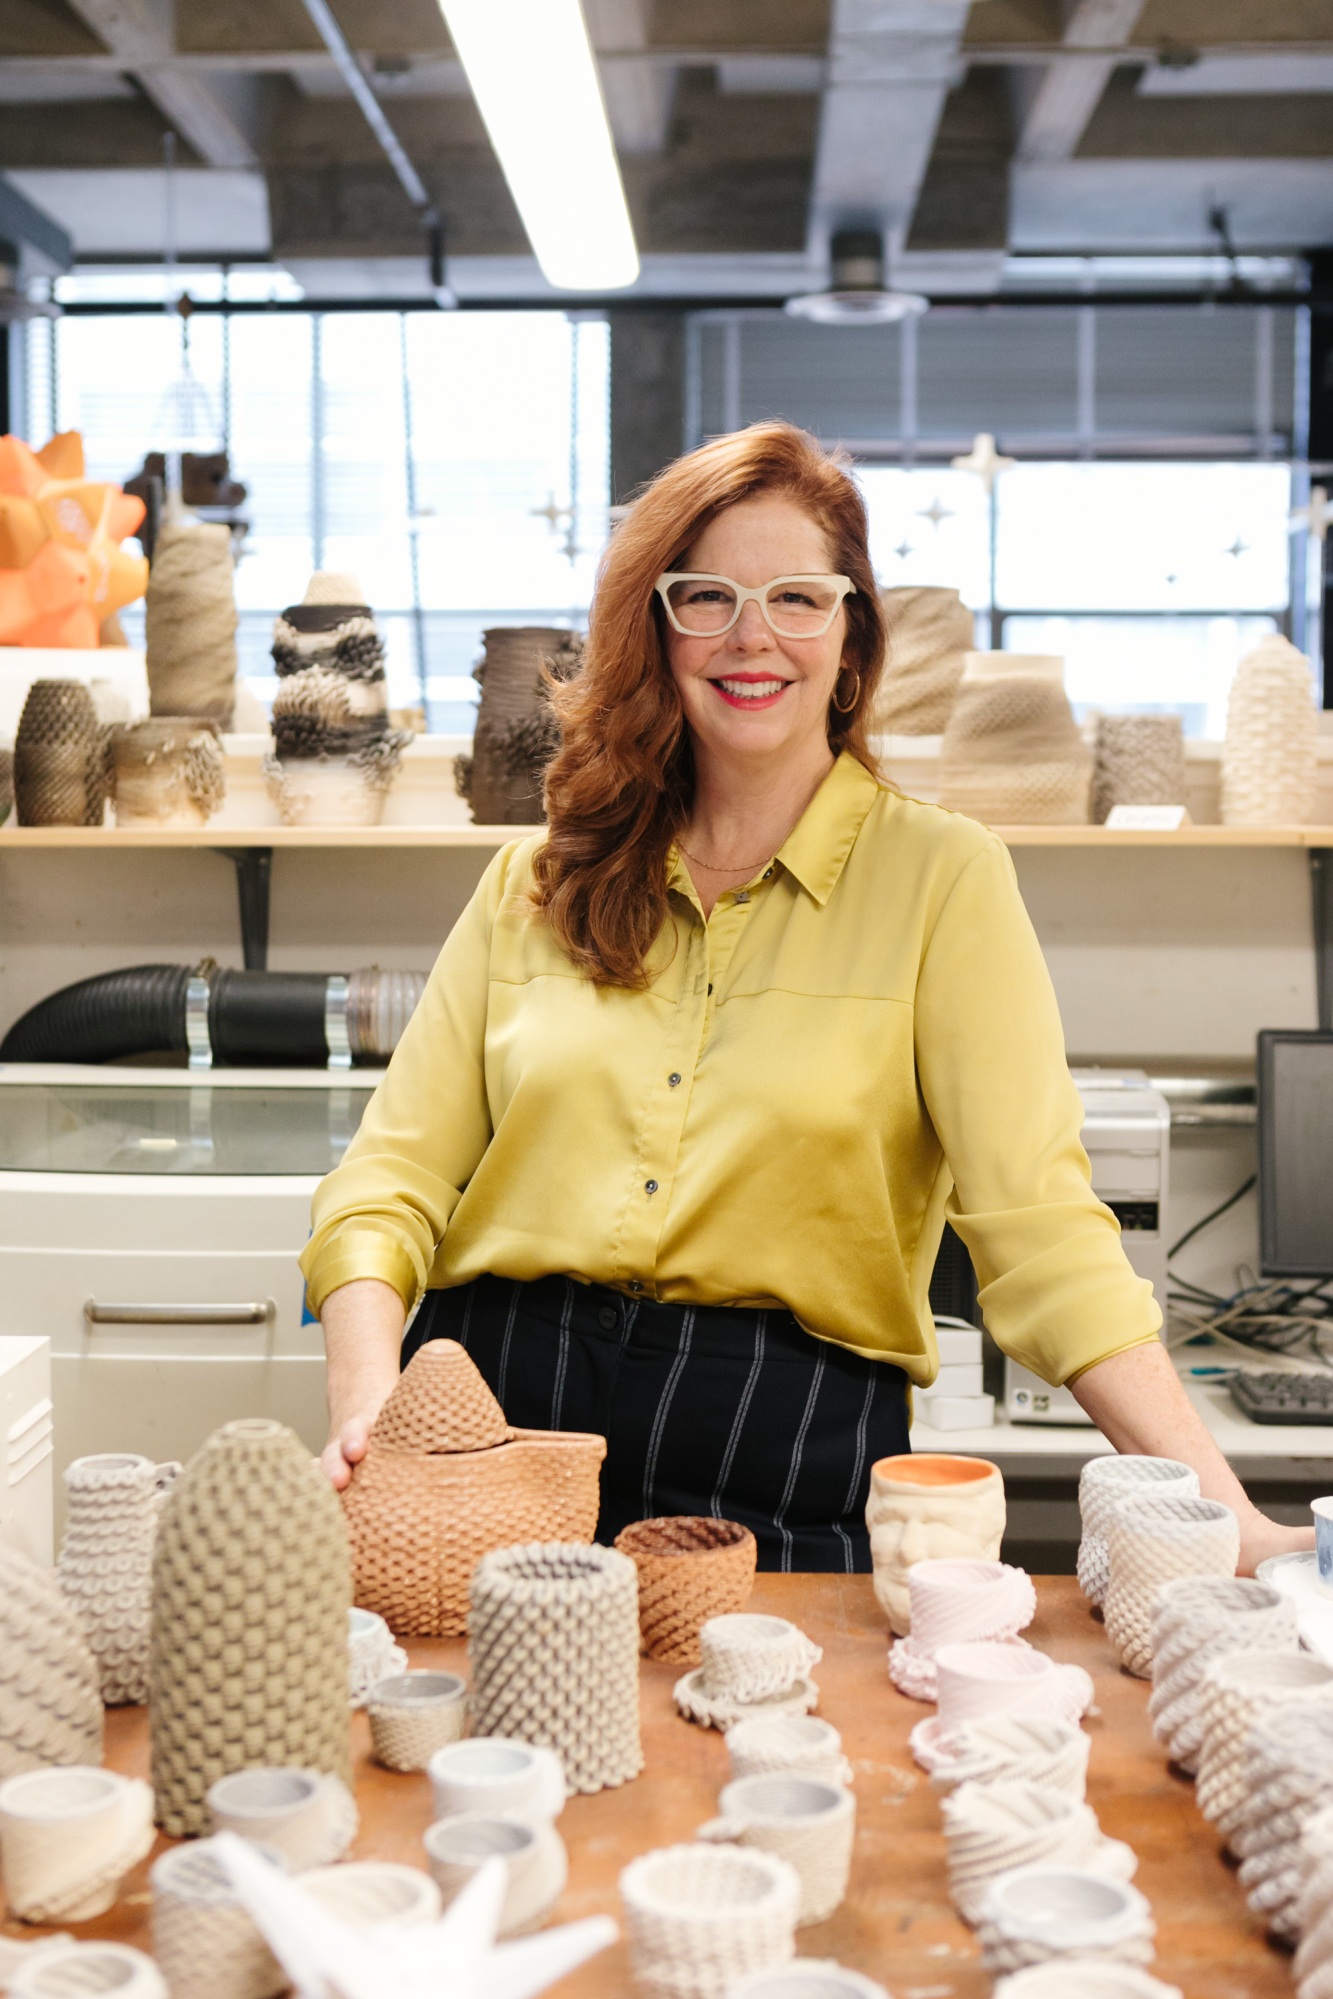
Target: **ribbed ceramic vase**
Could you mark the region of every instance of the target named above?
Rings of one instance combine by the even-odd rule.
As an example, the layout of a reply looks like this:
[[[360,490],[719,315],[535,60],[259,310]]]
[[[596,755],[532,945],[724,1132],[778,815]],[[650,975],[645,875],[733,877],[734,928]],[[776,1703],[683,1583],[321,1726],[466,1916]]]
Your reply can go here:
[[[996,1561],[946,1560],[919,1561],[908,1572],[911,1633],[895,1642],[889,1653],[889,1675],[898,1690],[915,1700],[934,1701],[937,1690],[935,1658],[940,1647],[954,1642],[1014,1642],[1036,1613],[1036,1593],[1024,1570]]]
[[[1240,1551],[1239,1523],[1234,1512],[1220,1502],[1198,1496],[1129,1493],[1115,1507],[1108,1530],[1108,1577],[1104,1607],[1106,1633],[1125,1668],[1139,1678],[1149,1678],[1153,1661],[1151,1614],[1157,1590],[1180,1575],[1233,1577]]]
[[[0,1780],[40,1766],[99,1763],[102,1755],[103,1717],[98,1668],[75,1610],[61,1593],[54,1574],[0,1544]]]
[[[1333,1999],[1333,1805],[1325,1805],[1306,1821],[1302,1829],[1300,1870],[1301,1878],[1295,1913],[1300,1940],[1292,1967],[1297,1981],[1298,1999]]]
[[[1200,1810],[1228,1840],[1241,1819],[1247,1799],[1246,1746],[1250,1732],[1264,1716],[1294,1703],[1307,1704],[1311,1699],[1333,1706],[1333,1668],[1310,1654],[1259,1650],[1221,1657],[1206,1670],[1200,1693],[1200,1712],[1203,1729],[1195,1796]]]
[[[1330,1775],[1333,1770],[1333,1701],[1326,1694],[1311,1700],[1297,1700],[1256,1720],[1245,1743],[1245,1798],[1237,1809],[1229,1843],[1240,1864],[1239,1877],[1252,1909],[1279,1940],[1294,1944],[1300,1934],[1297,1906],[1304,1876],[1304,1829],[1329,1801]]]
[[[107,1454],[76,1459],[64,1470],[68,1512],[57,1568],[59,1586],[76,1611],[99,1667],[101,1696],[106,1705],[142,1703],[147,1700],[151,1619],[152,1554],[161,1502],[180,1467],[159,1466],[145,1456]]]
[[[1150,1614],[1153,1692],[1148,1706],[1156,1738],[1165,1745],[1173,1762],[1188,1774],[1196,1774],[1204,1730],[1200,1702],[1204,1673],[1218,1659],[1244,1650],[1298,1651],[1296,1603],[1266,1583],[1250,1578],[1184,1577],[1162,1584]]]
[[[1093,1808],[1073,1796],[1030,1783],[963,1783],[942,1801],[942,1814],[948,1850],[950,1897],[966,1922],[977,1924],[992,1881],[1017,1867],[1049,1863],[1092,1871],[1120,1881],[1131,1879],[1137,1867],[1136,1855],[1125,1843],[1104,1837]]]
[[[1019,1780],[1062,1792],[1080,1801],[1084,1800],[1091,1739],[1077,1723],[1038,1715],[1001,1714],[964,1723],[951,1732],[943,1753],[930,1772],[933,1787],[946,1793],[964,1783],[993,1784]]]
[[[346,1535],[336,1496],[296,1434],[271,1420],[249,1419],[231,1423],[214,1433],[183,1471],[162,1508],[153,1563],[151,1694],[152,1770],[160,1826],[175,1837],[207,1830],[206,1792],[218,1778],[240,1769],[277,1764],[328,1772],[349,1782],[348,1621],[351,1593]]]
[[[1197,1495],[1200,1489],[1197,1473],[1181,1462],[1159,1457],[1110,1455],[1094,1457],[1083,1466],[1079,1481],[1081,1536],[1077,1562],[1078,1585],[1093,1608],[1102,1606],[1109,1574],[1107,1536],[1114,1508],[1131,1490],[1142,1487],[1160,1494]]]

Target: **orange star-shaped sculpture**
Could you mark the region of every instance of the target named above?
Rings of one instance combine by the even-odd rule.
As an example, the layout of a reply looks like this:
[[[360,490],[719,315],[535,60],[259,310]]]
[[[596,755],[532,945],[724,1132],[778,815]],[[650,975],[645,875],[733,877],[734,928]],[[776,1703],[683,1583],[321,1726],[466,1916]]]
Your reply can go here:
[[[0,645],[96,648],[103,620],[144,593],[148,578],[147,559],[126,553],[119,544],[136,531],[144,518],[144,503],[113,484],[86,480],[82,441],[77,431],[58,434],[38,454],[15,436],[0,437]]]

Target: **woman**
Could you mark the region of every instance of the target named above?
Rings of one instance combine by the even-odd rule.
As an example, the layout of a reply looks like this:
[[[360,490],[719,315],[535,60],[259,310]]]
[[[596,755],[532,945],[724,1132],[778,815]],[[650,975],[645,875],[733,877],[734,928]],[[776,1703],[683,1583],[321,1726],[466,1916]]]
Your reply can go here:
[[[427,989],[343,1163],[319,1187],[303,1269],[327,1338],[331,1436],[323,1461],[342,1486],[403,1361],[427,1338],[462,1340],[517,1425],[592,1430],[608,1437],[598,1538],[654,1512],[715,1512],[753,1527],[766,1568],[868,1569],[863,1508],[873,1458],[908,1448],[908,1383],[928,1383],[937,1366],[927,1292],[946,1214],[971,1251],[987,1322],[1004,1349],[1052,1382],[1065,1381],[1118,1449],[1183,1457],[1242,1518],[1242,1567],[1303,1540],[1255,1512],[1186,1399],[1157,1336],[1161,1314],[1123,1255],[1114,1218],[1093,1195],[1053,992],[1003,844],[976,823],[902,797],[878,779],[865,732],[885,646],[861,498],[851,479],[799,430],[768,423],[709,444],[665,470],[617,528],[602,566],[582,676],[554,692],[564,739],[546,780],[548,828],[500,851],[444,946]]]

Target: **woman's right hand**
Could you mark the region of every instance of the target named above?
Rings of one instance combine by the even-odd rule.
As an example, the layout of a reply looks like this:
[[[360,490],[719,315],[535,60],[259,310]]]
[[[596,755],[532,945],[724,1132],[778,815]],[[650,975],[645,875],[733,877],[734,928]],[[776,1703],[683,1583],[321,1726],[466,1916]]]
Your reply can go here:
[[[369,1435],[375,1419],[375,1414],[358,1414],[347,1419],[331,1435],[321,1454],[320,1463],[335,1489],[341,1491],[348,1485],[354,1467],[365,1457]]]
[[[328,1362],[327,1377],[330,1431],[319,1461],[335,1490],[345,1489],[357,1464],[364,1458],[372,1425],[399,1379],[399,1356],[406,1314],[403,1302],[392,1288],[379,1280],[361,1279],[338,1288],[325,1299],[321,1313]]]

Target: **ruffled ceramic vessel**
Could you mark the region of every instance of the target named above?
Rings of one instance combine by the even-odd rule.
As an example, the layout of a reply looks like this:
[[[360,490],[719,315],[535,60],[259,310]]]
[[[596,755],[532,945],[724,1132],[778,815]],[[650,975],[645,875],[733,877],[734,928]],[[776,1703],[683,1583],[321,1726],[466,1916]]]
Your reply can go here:
[[[1301,1935],[1297,1907],[1305,1870],[1304,1831],[1329,1800],[1329,1773],[1333,1768],[1333,1707],[1323,1695],[1310,1700],[1298,1700],[1258,1718],[1245,1741],[1245,1799],[1238,1808],[1228,1844],[1240,1862],[1239,1877],[1251,1907],[1275,1937],[1291,1944]]]
[[[937,1695],[936,1654],[946,1644],[965,1642],[1016,1642],[1036,1613],[1036,1593],[1025,1571],[999,1562],[956,1559],[919,1561],[908,1572],[911,1633],[895,1642],[889,1652],[889,1676],[899,1691],[916,1700],[933,1701]]]
[[[152,1793],[144,1782],[98,1768],[74,1766],[32,1770],[8,1779],[0,1788],[0,1852],[9,1914],[28,1922],[50,1924],[87,1921],[110,1910],[123,1877],[149,1850],[153,1842]]]
[[[99,1669],[101,1698],[107,1705],[143,1703],[148,1697],[151,1608],[152,1553],[161,1502],[180,1468],[174,1464],[160,1466],[142,1455],[94,1455],[74,1460],[64,1472],[68,1511],[57,1567],[59,1585],[79,1617]]]
[[[751,1717],[801,1716],[817,1705],[818,1691],[808,1672],[823,1654],[801,1629],[787,1619],[755,1613],[732,1613],[710,1619],[700,1630],[701,1665],[677,1682],[673,1692],[678,1709],[686,1718],[724,1731]]]
[[[372,1429],[365,1457],[355,1469],[343,1496],[358,1605],[379,1613],[398,1636],[457,1636],[466,1629],[471,1576],[482,1556],[500,1548],[541,1541],[590,1542],[596,1527],[605,1439],[591,1434],[513,1430],[471,1359],[456,1341],[429,1341],[414,1355]]]
[[[1298,1999],[1333,1999],[1333,1806],[1325,1805],[1304,1823],[1301,1840],[1300,1883],[1295,1910],[1296,1924],[1300,1939],[1292,1966],[1297,1983]]]
[[[1333,1668],[1307,1653],[1255,1651],[1221,1657],[1206,1670],[1199,1698],[1203,1733],[1195,1795],[1200,1811],[1228,1840],[1241,1821],[1247,1800],[1246,1744],[1251,1730],[1265,1716],[1294,1703],[1333,1706]]]
[[[969,1781],[987,1785],[1021,1780],[1060,1792],[1081,1801],[1085,1798],[1091,1739],[1078,1724],[1037,1715],[1001,1714],[962,1724],[951,1732],[944,1754],[935,1762],[931,1772],[932,1786],[946,1793]]]
[[[61,1593],[54,1574],[14,1551],[0,1545],[0,1780],[45,1765],[100,1764],[102,1753],[103,1717],[98,1668],[75,1610]]]
[[[1136,1856],[1125,1843],[1104,1837],[1093,1808],[1067,1794],[1022,1781],[993,1783],[964,1782],[942,1801],[942,1814],[947,1845],[951,1899],[966,1922],[978,1923],[992,1881],[1018,1867],[1049,1864],[1080,1868],[1121,1882],[1132,1878],[1137,1866]]]
[[[638,1575],[639,1609],[642,1649],[647,1656],[677,1664],[697,1664],[700,1660],[699,1631],[704,1623],[715,1616],[742,1611],[751,1593],[758,1551],[752,1532],[735,1522],[695,1516],[670,1516],[634,1522],[617,1534],[614,1546],[634,1561]]]
[[[966,1723],[1003,1714],[1049,1717],[1076,1723],[1094,1702],[1092,1678],[1079,1666],[1058,1663],[1029,1647],[991,1643],[942,1646],[937,1656],[938,1714],[917,1724],[908,1740],[917,1761],[929,1771],[952,1754],[953,1732]]]

